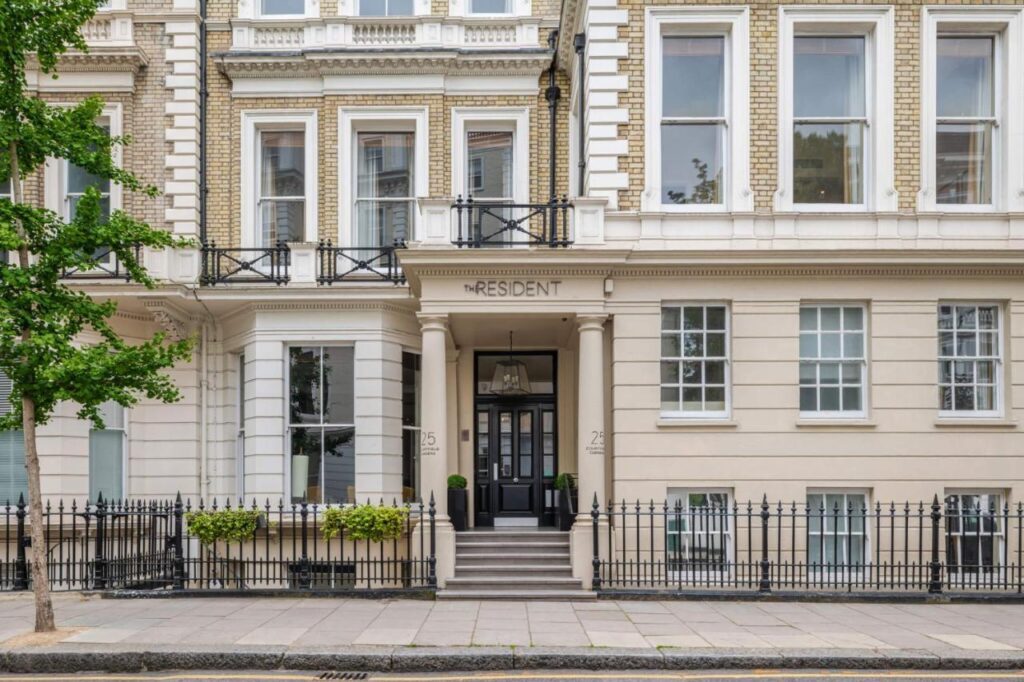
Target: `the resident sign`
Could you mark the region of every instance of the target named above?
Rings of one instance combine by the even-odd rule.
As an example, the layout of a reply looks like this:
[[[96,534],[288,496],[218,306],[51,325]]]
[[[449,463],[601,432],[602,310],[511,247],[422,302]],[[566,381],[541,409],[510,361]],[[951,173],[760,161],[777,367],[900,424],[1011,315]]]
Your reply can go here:
[[[542,281],[538,280],[495,280],[478,280],[464,285],[466,293],[489,298],[540,298],[557,296],[561,281],[557,280]]]

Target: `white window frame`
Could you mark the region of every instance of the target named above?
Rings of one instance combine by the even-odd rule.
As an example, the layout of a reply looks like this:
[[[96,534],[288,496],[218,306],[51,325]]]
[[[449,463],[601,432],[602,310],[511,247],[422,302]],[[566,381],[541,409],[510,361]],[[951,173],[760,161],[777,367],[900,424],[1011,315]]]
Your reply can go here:
[[[283,366],[284,370],[284,392],[282,396],[283,409],[284,445],[283,459],[284,479],[283,499],[290,501],[292,489],[291,461],[292,457],[292,435],[293,425],[290,419],[290,406],[289,399],[291,386],[290,353],[292,348],[300,347],[316,347],[321,349],[321,363],[322,361],[322,348],[353,348],[353,373],[352,377],[353,391],[353,420],[352,424],[331,423],[309,424],[305,425],[299,424],[293,426],[300,428],[352,428],[355,433],[355,446],[352,453],[358,462],[359,454],[359,433],[358,426],[360,419],[358,415],[358,356],[355,342],[350,340],[325,340],[291,341],[284,344]],[[323,457],[321,457],[320,481],[323,490]],[[311,505],[315,502],[322,507],[329,506],[326,502],[307,500]],[[354,470],[353,481],[354,489],[359,477],[359,472]],[[358,488],[354,491],[358,496]],[[352,501],[357,503],[357,497]]]
[[[357,152],[356,135],[360,132],[376,131],[383,132],[414,132],[412,228],[406,236],[407,240],[421,239],[421,222],[418,212],[418,200],[429,196],[429,174],[430,166],[429,143],[429,113],[427,107],[408,106],[404,107],[343,107],[338,109],[338,186],[338,245],[344,247],[356,247],[356,210]]]
[[[363,17],[360,12],[360,0],[338,0],[338,16],[343,17],[361,18],[372,21],[373,20],[404,17],[411,16],[427,16],[431,14],[430,0],[413,0],[413,11],[411,15],[389,15],[385,17]]]
[[[864,569],[872,564],[872,539],[870,531],[871,527],[872,509],[871,491],[867,489],[825,488],[808,488],[805,495],[805,509],[808,515],[806,531],[805,562],[808,573],[815,580],[826,580],[831,577],[845,575],[860,576]],[[864,500],[863,531],[860,535],[864,537],[863,558],[860,567],[854,568],[849,566],[849,556],[846,561],[840,563],[845,569],[825,564],[814,565],[814,560],[819,557],[811,557],[810,538],[812,534],[809,520],[811,511],[808,498],[812,495],[819,495],[824,498],[829,495],[842,495],[848,506],[850,496],[862,496]],[[845,538],[852,535],[848,522],[846,532],[840,534],[834,529],[830,533],[825,532],[826,521],[832,510],[826,506],[819,530],[815,535],[822,538],[821,546],[824,547],[824,538],[829,536]],[[842,514],[847,513],[847,506],[841,507]],[[844,553],[846,545],[844,541],[843,549]]]
[[[862,313],[862,327],[863,345],[861,361],[861,409],[853,411],[808,411],[800,410],[799,415],[801,419],[845,419],[862,420],[868,417],[870,388],[869,374],[870,362],[869,356],[870,336],[869,327],[870,323],[868,306],[862,302],[840,301],[803,301],[800,305],[800,311],[806,308],[818,309],[831,307],[844,308],[859,308]],[[849,361],[845,357],[833,358],[804,358],[800,355],[798,364],[805,362],[842,364]],[[846,330],[843,328],[841,311],[840,342]],[[820,350],[820,312],[818,312],[819,326],[818,332]],[[804,386],[799,381],[798,374],[798,390]],[[798,329],[798,336],[803,333],[803,329]]]
[[[532,14],[532,0],[506,0],[510,11],[503,13],[474,13],[470,12],[470,7],[473,0],[450,0],[448,11],[448,16],[471,19],[506,18],[519,18],[530,17]]]
[[[280,21],[320,17],[320,0],[305,0],[303,14],[264,14],[262,10],[263,0],[238,0],[237,7],[237,19],[256,19],[266,21]]]
[[[968,573],[953,570],[952,563],[957,567],[962,567],[959,558],[953,563],[947,555],[946,560],[947,566],[946,570],[947,584],[954,587],[971,586],[982,586],[1002,580],[1007,569],[1004,554],[1009,537],[1007,525],[1002,514],[1004,507],[1008,502],[1009,497],[1006,490],[983,488],[952,488],[944,491],[942,500],[945,522],[942,539],[944,552],[948,555],[948,543],[951,535],[961,539],[960,543],[971,538],[986,537],[993,537],[993,562],[989,573]],[[998,531],[985,534],[972,533],[968,531],[965,535],[961,524],[960,531],[951,534],[949,530],[948,499],[951,496],[961,497],[965,495],[972,495],[997,497],[997,504],[994,516],[998,523]],[[962,525],[963,513],[959,515]],[[1014,513],[1011,507],[1010,520]],[[958,550],[962,553],[962,546]]]
[[[669,532],[669,523],[674,520],[675,499],[682,499],[682,519],[688,519],[688,497],[692,494],[712,495],[717,494],[724,495],[726,499],[724,512],[720,518],[724,518],[729,525],[724,534],[727,545],[723,557],[725,565],[724,570],[712,570],[708,567],[681,571],[668,569],[667,573],[674,579],[686,580],[692,577],[707,576],[725,576],[731,574],[735,565],[736,537],[735,518],[733,512],[734,497],[732,489],[711,487],[705,488],[670,488],[666,492],[666,501],[668,512],[665,521],[666,544],[665,549],[666,563],[672,560],[673,554],[669,549],[667,539],[670,535],[680,536],[688,535],[692,538],[696,535],[708,537],[709,533],[694,533],[693,529],[686,531],[679,529]],[[690,549],[696,547],[696,543],[691,540]],[[711,534],[717,537],[716,532]]]
[[[113,402],[122,412],[122,426],[119,428],[111,428],[110,423],[105,423],[105,428],[101,431],[121,431],[121,495],[114,497],[128,498],[128,464],[130,460],[129,454],[130,432],[129,434],[130,414],[130,409]],[[91,475],[91,461],[89,471],[88,489],[91,497],[92,484]],[[89,434],[91,451],[91,434],[96,431],[100,431],[91,424]],[[108,500],[111,499],[108,495]]]
[[[753,193],[750,188],[749,23],[749,8],[745,7],[648,7],[645,11],[645,85],[646,89],[645,120],[647,134],[645,138],[645,189],[641,198],[642,210],[672,213],[744,212],[753,210]],[[661,155],[662,85],[663,79],[662,38],[667,35],[701,35],[725,37],[724,138],[722,204],[662,204]]]
[[[507,130],[513,132],[513,154],[512,163],[513,185],[512,199],[515,204],[529,204],[530,141],[529,108],[452,108],[452,157],[451,188],[452,196],[466,196],[468,185],[468,172],[467,133],[472,131]],[[514,241],[525,241],[525,235],[516,234],[512,236]]]
[[[63,159],[47,159],[44,171],[44,197],[46,207],[59,215],[65,220],[69,220],[69,203],[67,199],[67,181],[69,160]],[[111,137],[123,136],[123,117],[121,104],[109,104],[104,107],[97,123],[107,123]],[[109,193],[111,214],[123,208],[123,189],[120,184],[111,180]],[[119,166],[122,164],[123,150],[120,145],[114,145],[111,150],[111,156],[114,163]]]
[[[887,212],[898,210],[898,197],[895,187],[894,146],[894,11],[891,6],[871,7],[816,7],[795,6],[779,8],[778,143],[778,189],[775,196],[775,209],[782,212],[837,213]],[[793,158],[794,100],[794,38],[808,35],[839,36],[865,36],[865,61],[866,117],[864,148],[863,202],[859,204],[802,204],[794,202]]]
[[[955,330],[940,330],[938,326],[939,308],[946,305],[955,307],[960,306],[996,307],[998,316],[997,339],[997,350],[998,356],[995,360],[994,374],[995,386],[994,394],[995,410],[946,410],[939,408],[938,415],[940,419],[957,420],[957,419],[990,418],[997,419],[1002,417],[1004,413],[1006,376],[1004,376],[1005,368],[1005,331],[1007,323],[1007,307],[998,301],[962,301],[945,299],[938,301],[935,309],[936,349],[936,393],[938,393],[939,385],[938,380],[939,364],[946,357],[952,359],[957,356],[938,356],[939,343],[938,336],[939,331],[953,331],[955,345]],[[985,356],[961,356],[966,360],[976,362]]]
[[[712,411],[685,411],[681,398],[679,411],[667,411],[660,408],[661,399],[660,394],[662,386],[660,375],[660,363],[665,358],[661,354],[660,345],[662,333],[661,320],[659,315],[659,349],[658,353],[659,365],[658,400],[661,419],[685,421],[717,420],[728,421],[731,416],[731,379],[732,337],[731,322],[732,310],[729,302],[717,300],[713,301],[662,301],[658,315],[666,308],[679,307],[682,325],[683,309],[687,307],[724,307],[725,313],[724,402],[724,410]],[[707,360],[709,356],[695,356],[692,360]],[[680,391],[682,391],[682,376],[680,376]],[[706,386],[706,382],[702,380],[700,387]],[[685,355],[680,361],[685,361]],[[681,354],[683,349],[681,344]]]
[[[316,110],[276,110],[272,111],[244,111],[241,115],[242,134],[240,198],[241,204],[241,234],[242,246],[248,248],[274,246],[267,244],[259,244],[260,233],[258,208],[260,180],[260,164],[259,131],[264,130],[282,130],[302,127],[305,138],[305,233],[303,242],[316,242],[318,238],[317,211],[318,199],[318,139]]]
[[[1019,142],[1024,132],[1024,87],[1018,73],[1011,69],[1024,63],[1024,10],[1018,7],[958,6],[925,8],[922,25],[921,85],[921,171],[918,210],[924,212],[949,213],[987,213],[1024,210],[1024,156],[1020,155]],[[996,124],[992,128],[992,202],[988,204],[941,204],[937,203],[936,170],[937,90],[936,76],[938,36],[959,33],[970,35],[990,35],[995,37],[994,91]]]

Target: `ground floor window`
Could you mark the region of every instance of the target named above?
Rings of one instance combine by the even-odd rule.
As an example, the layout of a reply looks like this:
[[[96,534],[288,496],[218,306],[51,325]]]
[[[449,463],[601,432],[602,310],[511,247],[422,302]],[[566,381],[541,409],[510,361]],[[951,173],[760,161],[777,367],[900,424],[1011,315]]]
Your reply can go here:
[[[104,424],[104,429],[91,428],[89,436],[89,500],[98,500],[100,495],[106,500],[116,500],[124,498],[124,467],[126,432],[125,408],[114,401],[109,401],[100,406],[99,411]]]
[[[27,474],[25,466],[24,440],[22,431],[0,431],[0,503],[9,504],[15,504],[21,495],[27,496]],[[8,377],[0,372],[0,416],[11,414],[12,407],[9,398],[12,387],[12,383]]]
[[[354,348],[350,346],[298,346],[289,348],[288,427],[290,454],[290,498],[292,502],[343,503],[355,502]]]
[[[421,420],[420,415],[421,375],[421,355],[403,351],[402,358],[402,475],[403,501],[415,501],[419,495]]]
[[[859,570],[869,556],[866,523],[868,512],[866,493],[836,491],[807,494],[807,562],[812,571]]]
[[[666,525],[666,545],[668,566],[672,572],[716,572],[727,571],[732,553],[732,534],[731,511],[728,491],[701,491],[669,489]]]
[[[946,532],[946,569],[948,574],[954,576],[978,576],[994,573],[1000,562],[1004,544],[1004,533],[1002,497],[999,493],[987,492],[960,492],[947,494],[945,502]]]

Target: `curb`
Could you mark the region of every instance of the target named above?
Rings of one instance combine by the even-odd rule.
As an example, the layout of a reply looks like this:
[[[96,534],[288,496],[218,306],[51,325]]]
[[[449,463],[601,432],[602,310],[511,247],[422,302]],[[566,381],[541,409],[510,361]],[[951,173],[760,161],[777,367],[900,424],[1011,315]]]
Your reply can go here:
[[[1024,651],[954,651],[941,654],[920,650],[795,649],[710,649],[706,650],[666,649],[662,650],[534,647],[331,647],[287,649],[283,647],[195,647],[185,650],[149,645],[130,647],[123,645],[65,645],[30,649],[0,650],[0,672],[58,674],[97,671],[117,673],[169,670],[309,670],[357,672],[461,672],[519,670],[684,670],[761,669],[782,670],[805,669],[891,670],[1024,670]]]

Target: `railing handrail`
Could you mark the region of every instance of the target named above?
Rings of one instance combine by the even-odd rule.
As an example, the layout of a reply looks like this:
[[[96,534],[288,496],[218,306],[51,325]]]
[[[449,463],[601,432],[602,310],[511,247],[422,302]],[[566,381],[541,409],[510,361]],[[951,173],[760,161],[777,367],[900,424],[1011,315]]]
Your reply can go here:
[[[130,273],[125,268],[112,247],[104,247],[98,254],[94,254],[91,260],[93,269],[77,268],[65,269],[62,273],[62,279],[87,279],[91,280],[102,279],[123,279],[127,282],[131,281]],[[143,244],[136,243],[131,246],[136,260],[141,263],[143,254]],[[110,264],[104,264],[99,260],[110,255]]]
[[[200,280],[201,284],[211,286],[232,281],[259,282],[267,282],[279,285],[289,282],[290,249],[284,241],[278,241],[273,245],[261,247],[218,247],[214,241],[202,243],[201,250],[202,266]],[[246,254],[255,254],[254,258],[245,258]]]
[[[512,246],[519,245],[548,246],[552,248],[572,246],[571,224],[568,213],[574,207],[565,195],[554,197],[543,203],[523,202],[487,199],[479,200],[468,194],[464,200],[461,194],[450,207],[455,213],[455,234],[451,242],[460,248],[479,248],[489,246]],[[485,218],[498,229],[483,230],[481,223]],[[524,215],[503,215],[504,212],[524,211]],[[539,219],[539,228],[531,223]]]
[[[320,284],[332,285],[336,281],[378,279],[396,284],[404,284],[406,279],[397,260],[397,251],[406,248],[404,240],[397,240],[390,246],[344,246],[336,245],[329,239],[319,241],[317,248],[318,275],[316,280]]]

